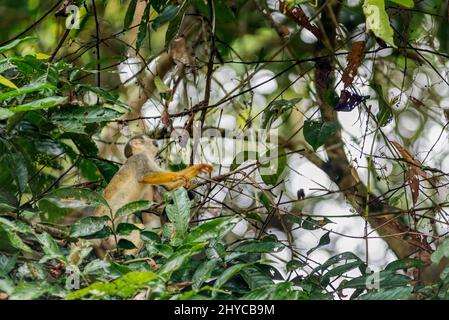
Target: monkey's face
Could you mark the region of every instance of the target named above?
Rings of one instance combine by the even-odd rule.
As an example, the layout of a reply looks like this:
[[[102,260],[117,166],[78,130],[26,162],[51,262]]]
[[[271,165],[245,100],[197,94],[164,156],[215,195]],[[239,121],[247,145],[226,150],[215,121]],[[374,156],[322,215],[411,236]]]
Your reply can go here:
[[[154,158],[158,151],[158,147],[157,142],[146,135],[140,135],[131,139],[125,147],[125,156],[128,158],[133,155],[141,153],[145,153],[149,156]]]

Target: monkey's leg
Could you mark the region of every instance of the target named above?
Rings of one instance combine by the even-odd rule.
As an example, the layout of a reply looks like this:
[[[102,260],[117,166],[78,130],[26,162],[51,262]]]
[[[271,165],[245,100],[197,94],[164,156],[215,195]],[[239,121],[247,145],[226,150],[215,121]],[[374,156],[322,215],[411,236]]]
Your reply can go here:
[[[167,189],[172,190],[182,186],[188,187],[191,180],[196,177],[199,173],[204,172],[212,173],[213,167],[208,164],[197,164],[178,172],[153,172],[149,174],[144,176],[141,181],[143,183],[155,185],[164,185]]]

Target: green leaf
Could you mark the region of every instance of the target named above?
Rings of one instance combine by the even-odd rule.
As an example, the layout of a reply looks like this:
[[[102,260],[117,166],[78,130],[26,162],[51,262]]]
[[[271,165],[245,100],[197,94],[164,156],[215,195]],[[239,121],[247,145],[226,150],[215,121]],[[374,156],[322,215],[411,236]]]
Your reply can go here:
[[[21,194],[25,192],[28,181],[28,172],[27,165],[26,161],[24,157],[21,153],[14,153],[12,154],[7,154],[4,159],[7,161],[11,175],[15,182],[19,191]]]
[[[236,224],[238,223],[239,219],[234,217],[220,217],[204,223],[198,226],[191,230],[185,240],[185,243],[200,243],[208,241],[212,239],[220,239],[233,229]]]
[[[159,243],[161,242],[159,235],[154,232],[146,230],[143,230],[140,235],[142,240],[142,241],[146,242]]]
[[[13,220],[11,221],[5,218],[0,218],[0,224],[13,231],[25,234],[34,234],[34,230],[30,226],[19,220]]]
[[[119,167],[113,163],[97,159],[92,159],[96,166],[107,182],[110,182],[115,174],[119,169]]]
[[[1,47],[0,48],[0,54],[2,54],[2,53],[12,49],[19,45],[20,44],[26,41],[35,40],[39,38],[35,36],[28,36],[20,39],[17,39]]]
[[[59,208],[65,208],[72,209],[79,208],[100,207],[98,206],[108,207],[108,204],[104,198],[100,194],[89,189],[69,187],[70,188],[64,188],[54,191],[40,201],[40,202],[45,201],[49,202],[53,204]],[[41,205],[39,202],[39,206]]]
[[[200,289],[204,282],[208,281],[211,276],[212,272],[216,269],[219,261],[218,259],[212,259],[210,260],[205,260],[197,269],[192,277],[192,281],[193,283],[192,288],[194,289]]]
[[[90,158],[96,158],[96,155],[97,157],[99,151],[97,146],[93,140],[92,141],[92,137],[86,134],[80,134],[68,132],[63,135],[63,138],[70,138],[72,141],[76,146],[80,153]],[[95,162],[96,159],[90,159]]]
[[[363,266],[363,261],[355,261],[353,262],[347,263],[336,267],[332,269],[325,274],[321,277],[321,283],[324,285],[328,285],[332,277],[340,276],[347,272],[356,268],[359,268],[362,264]]]
[[[173,20],[176,16],[178,12],[179,6],[167,5],[159,16],[155,19],[151,26],[154,31],[158,31],[157,30],[161,25],[165,23]]]
[[[83,273],[88,274],[103,274],[107,273],[110,266],[110,263],[106,261],[98,259],[97,259],[88,263],[85,267],[83,271]]]
[[[336,255],[328,259],[327,261],[320,265],[315,268],[310,274],[313,274],[318,272],[322,270],[326,270],[329,267],[340,262],[345,260],[346,262],[354,260],[354,261],[358,261],[362,262],[362,261],[358,256],[351,252],[345,252]]]
[[[187,192],[184,188],[180,188],[174,191],[164,193],[164,200],[167,204],[165,209],[167,214],[168,219],[173,223],[175,231],[172,239],[171,240],[173,245],[179,245],[186,236],[190,220],[190,212],[191,202],[188,196]]]
[[[9,298],[11,300],[31,300],[38,299],[47,294],[60,294],[61,290],[59,288],[55,287],[48,283],[44,282],[45,283],[39,282],[24,282],[15,288]]]
[[[264,193],[265,192],[260,192],[259,194],[259,198],[266,210],[269,212],[273,211],[272,198],[273,198],[272,195]]]
[[[315,151],[321,146],[325,144],[328,139],[332,137],[338,128],[338,124],[335,122],[325,122],[310,120],[306,120],[304,123],[304,127],[303,131],[306,142],[310,144]]]
[[[70,300],[81,299],[88,295],[90,295],[96,298],[105,298],[117,296],[121,298],[130,298],[139,290],[143,288],[153,281],[159,278],[155,273],[146,271],[133,271],[126,274],[121,278],[109,283],[97,282],[88,287],[74,292],[66,297],[66,300]]]
[[[235,248],[232,250],[237,252],[254,253],[266,253],[277,252],[283,249],[285,246],[281,243],[274,237],[268,236],[260,240],[248,240],[241,243]]]
[[[370,292],[356,298],[356,300],[408,300],[413,290],[413,287],[409,286],[405,286],[407,287],[401,287],[389,289],[382,289],[378,291],[372,292]]]
[[[374,82],[371,86],[375,91],[377,95],[378,99],[379,106],[379,110],[376,116],[378,123],[379,126],[382,127],[388,124],[392,121],[393,117],[392,109],[390,105],[386,100],[383,94],[383,90],[379,84],[374,84]]]
[[[115,274],[117,274],[121,276],[125,275],[128,273],[132,272],[132,269],[126,265],[121,264],[113,261],[111,261],[109,271],[110,271]]]
[[[17,254],[10,257],[8,257],[4,255],[0,255],[0,276],[7,277],[7,274],[11,272],[15,267],[17,263],[17,261],[18,255]],[[2,290],[0,285],[0,291]]]
[[[432,254],[431,257],[431,261],[436,264],[438,264],[441,260],[442,259],[446,257],[447,259],[449,256],[449,238],[446,238],[437,248]]]
[[[3,120],[8,118],[12,116],[13,114],[14,116],[14,113],[5,108],[1,108],[0,106],[0,120]]]
[[[305,291],[295,290],[291,282],[283,282],[267,286],[253,290],[242,297],[243,300],[303,300],[308,299],[308,295]]]
[[[151,3],[152,6],[155,10],[158,13],[162,12],[165,7],[167,3],[167,1],[165,0],[153,0]]]
[[[65,102],[68,99],[65,97],[56,96],[52,97],[49,97],[37,100],[21,105],[13,107],[10,107],[9,110],[15,112],[22,112],[34,110],[45,109],[53,107],[58,106]]]
[[[172,249],[174,248],[167,244],[156,243],[152,242],[146,242],[145,244],[145,248],[149,254],[147,255],[151,257],[158,256],[165,258],[170,258],[173,254],[174,250]]]
[[[259,268],[255,266],[250,266],[240,271],[240,274],[245,281],[252,290],[262,287],[272,285],[273,283],[272,275],[268,271],[264,272]],[[269,270],[268,267],[267,270]]]
[[[124,25],[124,29],[128,29],[130,26],[133,20],[135,13],[137,4],[137,0],[131,0],[126,13],[125,16]]]
[[[55,87],[49,84],[42,83],[38,82],[36,82],[20,88],[15,90],[13,90],[0,94],[0,102],[10,98],[16,97],[21,95],[35,92],[47,89],[54,89]]]
[[[214,284],[214,289],[219,289],[228,281],[242,270],[247,267],[252,265],[258,261],[254,262],[253,262],[241,264],[237,264],[230,267],[225,270],[216,280]],[[217,293],[215,290],[211,296],[215,297]]]
[[[262,179],[266,184],[271,185],[276,185],[279,180],[284,172],[287,165],[287,157],[284,149],[282,148],[268,150],[263,156],[261,156],[259,160],[261,164],[258,169]]]
[[[393,271],[383,271],[371,274],[368,274],[340,283],[339,290],[346,288],[365,289],[374,282],[380,288],[384,289],[397,287],[402,286],[409,284],[413,280],[408,277],[401,274],[397,274]]]
[[[399,194],[395,195],[388,199],[388,205],[393,207],[398,206],[401,200],[405,195],[405,192],[400,192]]]
[[[181,268],[191,257],[193,255],[198,251],[204,248],[204,244],[200,244],[188,249],[182,249],[174,253],[170,256],[162,267],[158,270],[158,274],[166,279],[168,279],[171,275],[174,272]]]
[[[14,289],[14,285],[15,286],[13,281],[7,278],[0,278],[0,292],[5,292],[6,294],[11,295]]]
[[[182,20],[187,10],[190,6],[190,2],[188,1],[184,1],[176,16],[170,23],[167,29],[167,31],[165,37],[165,45],[167,49],[170,43],[180,31],[181,31],[179,27],[180,27]]]
[[[302,98],[296,98],[289,100],[277,100],[272,103],[264,110],[262,118],[262,128],[267,129],[271,128],[273,122],[282,116],[289,115],[288,112],[289,111],[296,106],[296,105]]]
[[[37,234],[36,237],[41,245],[45,255],[39,262],[40,263],[44,263],[49,260],[54,259],[61,261],[67,264],[68,262],[66,258],[62,253],[61,250],[55,241],[49,234],[45,232],[41,234]]]
[[[127,216],[134,213],[138,211],[141,211],[149,209],[152,205],[152,201],[143,200],[139,200],[141,201],[137,201],[129,203],[117,210],[115,214],[115,219],[118,218]]]
[[[90,217],[86,217],[79,220],[72,225],[70,232],[71,237],[77,238],[78,237],[85,237],[93,235],[103,230],[110,218],[106,216],[95,217],[94,215]]]
[[[295,270],[304,268],[306,265],[306,263],[296,260],[292,260],[288,262],[286,266],[288,272],[289,271],[295,271]]]
[[[1,74],[0,76],[0,84],[10,88],[17,89],[19,88],[12,82],[8,79],[4,77]]]
[[[102,88],[83,84],[80,84],[79,87],[87,90],[93,92],[104,99],[105,101],[123,108],[127,110],[130,110],[128,106],[113,95],[109,92]]]
[[[154,77],[154,83],[158,92],[161,94],[167,93],[171,91],[170,89],[163,81],[159,76],[155,76],[157,77]]]
[[[6,224],[2,224],[0,220],[0,232],[3,231],[6,233],[6,237],[8,244],[14,248],[15,248],[24,252],[31,253],[32,249],[27,245],[26,245],[16,232]]]
[[[63,128],[63,130],[67,132],[84,133],[86,124],[106,122],[116,120],[122,115],[122,112],[109,108],[97,106],[92,107],[72,107],[68,110],[64,108],[55,112],[51,116],[51,121],[58,126]]]
[[[137,36],[136,45],[136,51],[139,51],[147,34],[148,30],[148,25],[150,17],[150,12],[151,4],[147,4],[147,5],[142,16]]]
[[[317,249],[330,243],[330,231],[328,231],[321,237],[317,246],[307,251],[307,255],[309,255],[314,251]]]
[[[129,250],[136,249],[136,247],[133,242],[130,241],[126,239],[120,239],[118,243],[118,248],[124,250]]]
[[[421,260],[417,259],[409,258],[405,258],[403,259],[397,260],[390,263],[386,266],[384,270],[396,271],[397,270],[404,270],[423,266],[424,263]]]
[[[120,223],[116,228],[116,233],[119,235],[125,235],[123,236],[129,235],[135,230],[140,230],[136,225],[129,223]]]
[[[15,207],[5,203],[0,202],[0,213],[8,212],[12,212],[17,208]]]
[[[258,153],[254,151],[243,151],[239,153],[238,153],[234,159],[230,167],[230,171],[233,171],[237,169],[240,165],[249,160],[258,160]]]
[[[414,6],[414,1],[412,0],[390,0],[390,1],[398,4],[404,7],[409,8],[413,8]]]
[[[392,46],[392,47],[396,48],[393,37],[393,30],[390,24],[389,18],[387,13],[385,9],[385,4],[384,0],[364,0],[363,11],[366,17],[367,24],[369,29],[371,29],[376,36]]]
[[[304,220],[302,221],[301,228],[302,228],[306,230],[316,230],[321,228],[325,226],[330,223],[334,223],[331,220],[325,217],[321,219],[314,219],[310,216]]]

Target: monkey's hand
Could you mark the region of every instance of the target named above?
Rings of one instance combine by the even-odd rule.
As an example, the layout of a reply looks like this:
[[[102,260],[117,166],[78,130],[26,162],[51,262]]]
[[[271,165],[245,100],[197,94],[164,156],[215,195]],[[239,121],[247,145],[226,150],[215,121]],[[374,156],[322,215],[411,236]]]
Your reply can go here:
[[[200,164],[194,165],[183,170],[178,172],[171,172],[167,171],[159,172],[153,172],[144,176],[141,181],[142,183],[154,185],[161,185],[165,187],[169,190],[173,190],[182,187],[189,187],[191,180],[201,173],[212,173],[213,168],[210,164]]]

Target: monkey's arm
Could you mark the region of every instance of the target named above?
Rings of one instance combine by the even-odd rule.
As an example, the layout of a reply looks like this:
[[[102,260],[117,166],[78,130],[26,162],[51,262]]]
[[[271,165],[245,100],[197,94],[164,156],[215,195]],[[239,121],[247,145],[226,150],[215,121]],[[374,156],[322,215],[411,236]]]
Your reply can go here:
[[[212,173],[213,168],[210,164],[200,164],[194,165],[183,170],[178,172],[163,171],[159,172],[153,172],[146,175],[142,178],[141,182],[146,184],[157,185],[161,185],[165,187],[169,190],[172,190],[181,187],[181,186],[188,187],[191,180],[196,177],[200,173]]]

